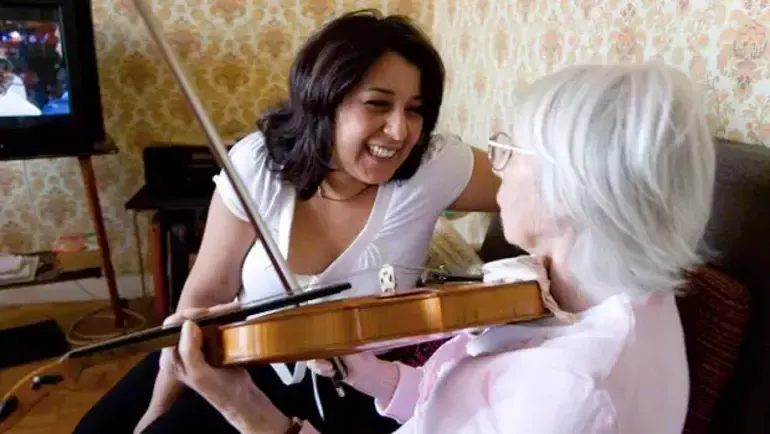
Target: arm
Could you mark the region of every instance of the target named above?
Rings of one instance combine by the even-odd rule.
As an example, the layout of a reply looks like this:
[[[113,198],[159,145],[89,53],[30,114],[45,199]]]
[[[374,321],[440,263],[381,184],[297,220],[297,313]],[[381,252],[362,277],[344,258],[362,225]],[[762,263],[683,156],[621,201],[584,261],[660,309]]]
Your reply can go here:
[[[232,301],[239,289],[241,265],[246,253],[256,239],[255,232],[250,225],[232,214],[225,205],[219,194],[215,192],[212,198],[198,256],[185,283],[177,309],[181,310],[194,307],[210,307]],[[142,428],[161,414],[174,402],[183,389],[181,383],[171,377],[165,369],[160,369],[156,380],[150,405],[138,428]]]
[[[378,395],[372,395],[375,399],[375,406],[378,412],[382,415],[393,419],[402,424],[411,418],[419,397],[419,389],[423,374],[422,369],[416,368],[397,362],[391,362],[381,361],[389,366],[390,373],[383,372],[383,377],[371,377],[374,378],[380,378],[380,382],[384,384],[377,391]]]
[[[499,212],[499,207],[496,200],[496,196],[501,183],[500,179],[494,172],[488,158],[482,150],[471,146],[473,158],[473,166],[470,180],[465,188],[449,209],[455,211],[464,211]]]
[[[537,348],[539,349],[515,351],[486,360],[477,359],[472,363],[460,364],[446,373],[442,380],[437,382],[419,415],[411,419],[408,424],[414,432],[444,433],[449,434],[465,432],[508,433],[518,432],[541,433],[609,434],[618,432],[613,406],[604,390],[597,387],[597,381],[578,367],[583,361],[575,352]]]
[[[384,416],[389,417],[401,423],[410,418],[419,396],[419,386],[422,380],[422,369],[410,367],[401,363],[382,360],[370,353],[361,353],[343,357],[348,369],[348,374],[343,381],[360,392],[373,397],[377,411]],[[308,363],[308,367],[316,373],[329,377],[334,374],[333,366],[327,361],[323,360],[313,360]]]
[[[211,201],[199,252],[187,279],[177,308],[178,310],[194,307],[208,307],[229,302],[235,298],[240,287],[242,263],[246,254],[256,240],[256,233],[249,223],[238,218],[227,208],[218,192],[216,190]]]

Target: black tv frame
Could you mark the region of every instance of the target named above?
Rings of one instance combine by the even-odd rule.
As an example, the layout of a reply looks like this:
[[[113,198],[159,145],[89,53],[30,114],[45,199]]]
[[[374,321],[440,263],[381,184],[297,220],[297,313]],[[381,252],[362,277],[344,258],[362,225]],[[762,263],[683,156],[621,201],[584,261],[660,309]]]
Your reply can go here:
[[[55,8],[59,10],[61,24],[62,52],[66,59],[68,73],[71,111],[69,115],[59,116],[17,117],[0,117],[0,160],[22,160],[27,159],[84,156],[117,152],[105,130],[94,34],[91,0],[0,0],[0,8]]]

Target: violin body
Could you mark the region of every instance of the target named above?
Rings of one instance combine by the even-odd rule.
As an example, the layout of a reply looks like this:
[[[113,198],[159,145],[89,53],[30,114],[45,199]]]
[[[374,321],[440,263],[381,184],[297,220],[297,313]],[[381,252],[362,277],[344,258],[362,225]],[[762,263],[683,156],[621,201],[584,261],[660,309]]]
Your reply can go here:
[[[262,363],[284,363],[336,357],[366,351],[384,350],[448,336],[464,330],[490,327],[501,324],[531,321],[552,315],[544,304],[540,287],[536,280],[501,284],[478,283],[464,284],[443,284],[397,294],[349,298],[303,305],[236,322],[226,320],[234,313],[228,312],[199,322],[203,332],[203,350],[208,362],[216,367],[237,366]],[[175,325],[142,331],[74,350],[31,373],[5,394],[0,402],[0,433],[7,431],[40,401],[54,390],[76,386],[78,377],[85,368],[134,354],[130,347],[141,343],[145,349],[151,342],[158,348],[177,345],[181,326]],[[265,303],[261,309],[268,311],[276,306]],[[225,323],[210,323],[219,319]]]
[[[284,363],[335,357],[365,351],[378,351],[446,337],[466,329],[483,328],[508,323],[534,320],[550,315],[543,302],[540,287],[536,281],[501,284],[448,284],[419,289],[399,294],[350,298],[306,305],[238,323],[203,327],[204,353],[209,363],[219,367],[257,363]]]

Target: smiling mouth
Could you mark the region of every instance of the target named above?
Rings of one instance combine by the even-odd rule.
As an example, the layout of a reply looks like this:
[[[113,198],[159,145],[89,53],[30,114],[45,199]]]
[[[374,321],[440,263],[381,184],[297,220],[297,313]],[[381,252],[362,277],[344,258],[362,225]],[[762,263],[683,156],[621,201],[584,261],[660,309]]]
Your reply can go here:
[[[378,158],[387,159],[392,158],[397,152],[396,150],[390,149],[383,147],[375,145],[367,145],[367,151],[372,155]]]

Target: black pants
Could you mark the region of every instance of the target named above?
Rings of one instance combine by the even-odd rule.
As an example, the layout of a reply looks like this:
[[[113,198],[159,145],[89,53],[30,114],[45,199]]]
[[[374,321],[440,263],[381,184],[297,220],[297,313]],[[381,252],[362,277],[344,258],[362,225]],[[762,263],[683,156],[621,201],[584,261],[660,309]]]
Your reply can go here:
[[[398,423],[377,413],[372,398],[346,386],[344,398],[340,398],[327,378],[318,377],[318,389],[326,421],[321,420],[315,403],[310,375],[306,375],[301,384],[285,386],[270,365],[261,365],[247,368],[254,382],[284,414],[290,417],[295,416],[308,421],[321,432],[334,434],[357,433],[385,434],[393,432],[399,427]],[[74,432],[80,434],[131,433],[148,407],[158,371],[159,352],[154,352],[134,366],[80,421]],[[166,413],[160,417],[145,430],[146,434],[169,433],[236,433],[235,429],[204,399],[187,387],[183,393]]]

